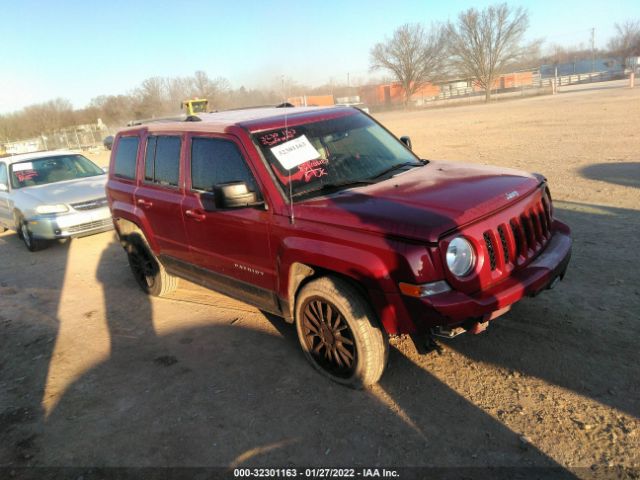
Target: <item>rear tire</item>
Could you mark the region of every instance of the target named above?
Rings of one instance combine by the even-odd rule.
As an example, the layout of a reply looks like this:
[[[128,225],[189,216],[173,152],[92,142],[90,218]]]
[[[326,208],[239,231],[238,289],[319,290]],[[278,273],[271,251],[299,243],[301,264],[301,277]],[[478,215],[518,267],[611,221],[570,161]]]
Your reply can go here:
[[[379,324],[376,315],[368,301],[347,281],[334,277],[322,277],[309,283],[302,288],[297,297],[295,310],[296,326],[299,341],[306,358],[318,371],[335,382],[354,388],[361,388],[378,382],[384,371],[388,357],[388,337]]]
[[[167,273],[165,269],[143,240],[138,237],[134,237],[126,243],[125,249],[127,253],[129,264],[135,279],[143,291],[151,296],[162,297],[171,293],[177,289],[178,278]]]

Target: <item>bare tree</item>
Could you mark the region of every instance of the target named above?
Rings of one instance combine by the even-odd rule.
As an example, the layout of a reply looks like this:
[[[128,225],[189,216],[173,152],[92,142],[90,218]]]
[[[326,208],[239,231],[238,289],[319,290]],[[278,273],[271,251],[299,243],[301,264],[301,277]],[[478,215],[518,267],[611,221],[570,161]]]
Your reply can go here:
[[[442,26],[433,25],[429,31],[419,24],[406,24],[395,30],[393,37],[375,45],[370,52],[371,71],[382,69],[390,72],[398,82],[402,85],[404,93],[404,105],[407,106],[413,94],[427,83],[436,79],[442,74],[445,65],[446,55],[446,43],[445,30]]]
[[[59,98],[45,102],[25,107],[22,113],[28,129],[26,133],[29,135],[35,135],[56,130],[73,125],[75,122],[72,104],[66,99]]]
[[[227,79],[220,77],[212,79],[203,71],[196,71],[192,81],[192,96],[208,99],[210,108],[218,108],[222,105],[226,105],[228,101],[227,97],[231,89],[230,84]]]
[[[538,65],[543,64],[560,64],[576,62],[584,60],[590,60],[594,57],[604,56],[604,52],[602,52],[597,49],[593,50],[582,44],[571,46],[565,46],[554,43],[548,46],[544,55],[540,55],[538,58]]]
[[[171,110],[167,100],[167,91],[165,79],[161,77],[152,77],[144,80],[138,89],[135,89],[134,96],[137,100],[134,111],[135,118],[152,118],[164,115],[167,111],[167,109]]]
[[[521,7],[514,9],[505,3],[491,6],[481,11],[472,8],[459,14],[457,24],[449,23],[448,28],[451,58],[453,65],[460,74],[473,78],[485,91],[485,100],[489,101],[495,80],[512,64],[516,62],[530,50],[530,46],[522,46],[522,38],[527,29],[529,24],[527,11]]]
[[[627,61],[629,57],[636,56],[640,56],[640,20],[629,20],[621,24],[615,24],[616,36],[609,41],[608,47],[612,54],[623,57],[623,68],[627,68]]]
[[[98,117],[105,123],[111,127],[125,125],[127,121],[131,120],[134,116],[133,108],[135,99],[128,95],[105,95],[93,98],[89,106],[96,109],[99,113]]]
[[[183,101],[191,97],[193,88],[193,77],[174,77],[172,78],[167,78],[166,82],[167,86],[168,101],[169,101],[174,110],[178,111]]]

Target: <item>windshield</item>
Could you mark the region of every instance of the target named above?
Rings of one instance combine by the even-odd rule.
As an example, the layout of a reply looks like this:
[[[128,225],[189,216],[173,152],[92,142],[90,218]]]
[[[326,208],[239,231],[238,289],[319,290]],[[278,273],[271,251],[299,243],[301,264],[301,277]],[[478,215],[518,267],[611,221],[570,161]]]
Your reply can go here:
[[[366,115],[356,114],[335,119],[255,133],[254,138],[283,189],[288,193],[290,185],[293,197],[307,197],[319,194],[331,187],[346,186],[360,182],[371,183],[385,179],[385,174],[404,168],[423,165],[420,161],[396,139]]]
[[[14,189],[60,182],[62,181],[95,176],[104,174],[104,172],[96,165],[83,156],[71,154],[36,159],[29,161],[14,163],[11,166],[11,184]]]
[[[206,101],[193,101],[191,104],[192,111],[195,113],[206,112],[208,102]]]

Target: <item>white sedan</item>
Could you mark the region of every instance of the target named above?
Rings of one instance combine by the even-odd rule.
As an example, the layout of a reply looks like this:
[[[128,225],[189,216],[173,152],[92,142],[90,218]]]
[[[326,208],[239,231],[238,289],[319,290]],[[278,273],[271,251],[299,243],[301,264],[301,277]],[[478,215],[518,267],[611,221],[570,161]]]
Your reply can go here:
[[[0,230],[12,229],[16,231],[28,249],[34,251],[46,246],[50,240],[88,235],[111,229],[113,225],[105,193],[105,186],[107,177],[102,169],[80,154],[69,151],[49,151],[24,154],[0,158]]]

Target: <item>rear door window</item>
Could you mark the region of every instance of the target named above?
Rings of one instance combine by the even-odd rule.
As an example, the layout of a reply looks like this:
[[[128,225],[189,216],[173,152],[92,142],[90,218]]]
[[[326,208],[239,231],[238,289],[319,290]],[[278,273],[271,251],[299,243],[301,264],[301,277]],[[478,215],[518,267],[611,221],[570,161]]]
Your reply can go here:
[[[118,143],[114,165],[114,175],[118,177],[132,180],[136,178],[136,162],[139,139],[138,137],[121,137]]]
[[[256,192],[258,191],[256,182],[243,157],[237,146],[232,141],[210,138],[193,138],[191,150],[191,172],[192,188],[196,190],[212,192],[214,185],[237,181],[244,181],[250,190]]]
[[[145,182],[152,183],[164,186],[178,187],[179,183],[179,173],[181,142],[180,136],[152,136],[148,137],[145,158]]]

